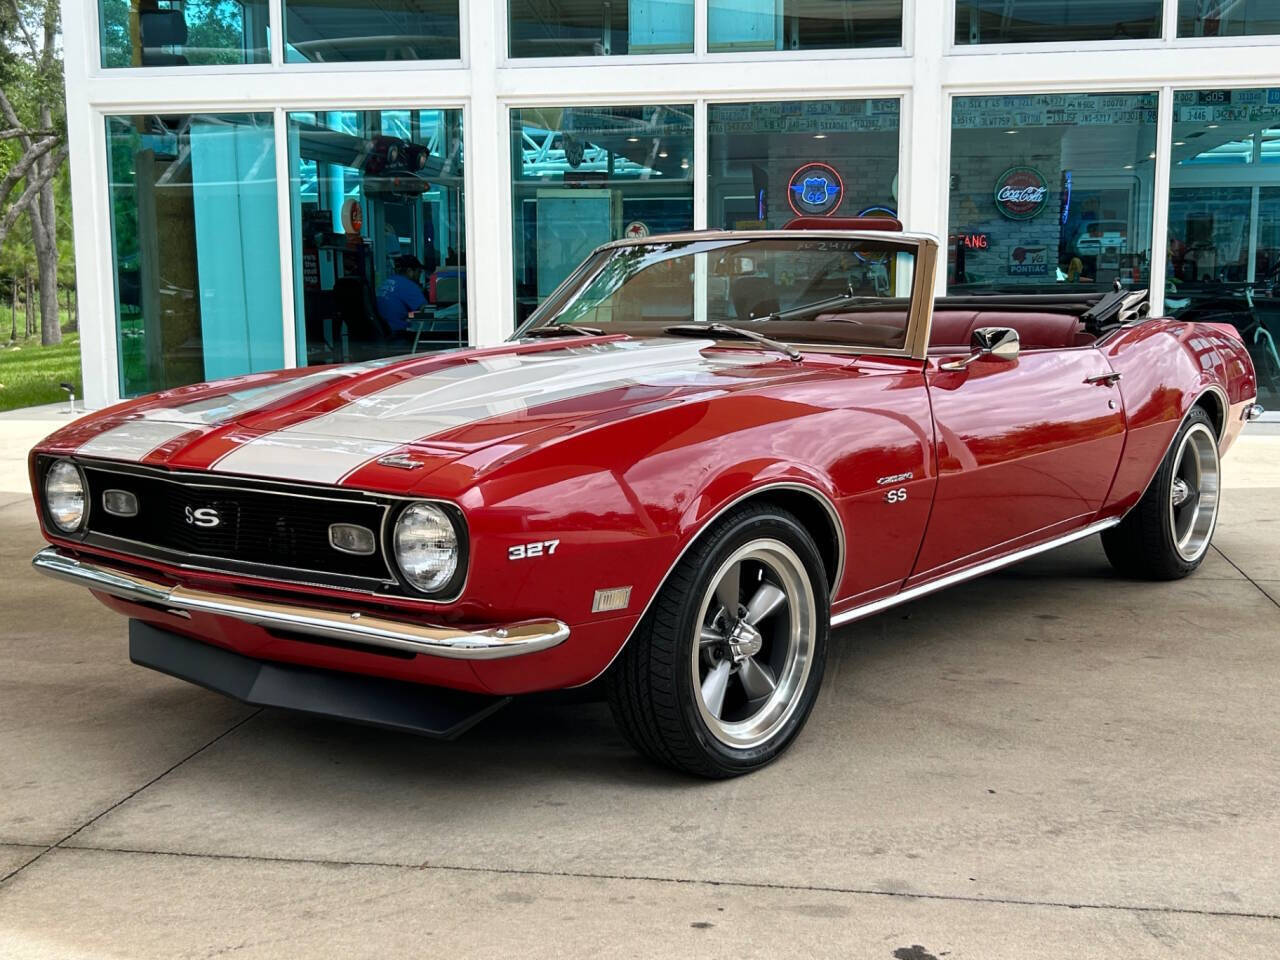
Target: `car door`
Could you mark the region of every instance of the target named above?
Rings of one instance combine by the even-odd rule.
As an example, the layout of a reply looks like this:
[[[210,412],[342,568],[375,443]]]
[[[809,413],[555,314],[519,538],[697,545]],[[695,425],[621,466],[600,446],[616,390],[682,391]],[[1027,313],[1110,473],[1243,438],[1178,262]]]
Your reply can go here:
[[[1023,350],[1015,360],[980,358],[961,370],[942,370],[942,363],[955,357],[930,357],[926,372],[935,432],[938,480],[928,527],[908,587],[1087,524],[1102,506],[1112,483],[1125,440],[1121,393],[1106,358],[1092,346],[1058,349]]]

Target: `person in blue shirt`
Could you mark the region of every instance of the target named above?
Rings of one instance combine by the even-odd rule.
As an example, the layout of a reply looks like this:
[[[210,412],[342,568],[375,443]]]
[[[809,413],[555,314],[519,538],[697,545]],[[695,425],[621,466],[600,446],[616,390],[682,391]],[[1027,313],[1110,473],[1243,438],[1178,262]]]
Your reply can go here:
[[[376,300],[378,312],[393,334],[401,334],[407,330],[409,314],[428,304],[427,298],[418,282],[423,268],[419,260],[411,254],[395,258],[395,273],[388,277],[379,287]]]

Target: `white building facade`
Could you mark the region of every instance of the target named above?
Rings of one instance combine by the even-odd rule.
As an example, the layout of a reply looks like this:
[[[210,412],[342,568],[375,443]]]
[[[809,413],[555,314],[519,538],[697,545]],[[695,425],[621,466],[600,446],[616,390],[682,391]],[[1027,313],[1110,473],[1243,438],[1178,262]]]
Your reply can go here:
[[[897,216],[907,229],[937,234],[949,250],[938,293],[1149,288],[1153,310],[1235,323],[1256,359],[1263,404],[1280,409],[1280,0],[259,0],[62,0],[85,398],[92,407],[154,390],[241,373],[502,340],[594,245],[614,238],[701,227],[779,227],[794,216]]]

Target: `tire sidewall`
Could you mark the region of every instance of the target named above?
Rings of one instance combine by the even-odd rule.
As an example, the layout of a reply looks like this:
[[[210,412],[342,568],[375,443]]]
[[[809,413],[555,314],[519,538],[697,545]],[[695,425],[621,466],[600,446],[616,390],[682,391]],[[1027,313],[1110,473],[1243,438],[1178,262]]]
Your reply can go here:
[[[1217,451],[1217,433],[1211,418],[1202,408],[1197,406],[1192,409],[1182,423],[1158,474],[1154,490],[1157,505],[1160,511],[1160,541],[1170,563],[1182,574],[1187,574],[1198,568],[1208,554],[1216,528],[1218,517],[1216,510],[1207,538],[1206,547],[1195,560],[1186,560],[1177,548],[1169,517],[1175,466],[1188,433],[1198,425],[1207,428],[1214,437],[1215,457],[1218,461],[1219,478],[1221,476],[1220,455]]]
[[[830,626],[828,590],[824,566],[816,546],[807,531],[791,515],[780,512],[752,513],[733,519],[717,532],[707,552],[702,555],[679,617],[674,656],[674,676],[680,695],[677,700],[681,722],[690,737],[709,760],[729,773],[745,772],[767,764],[787,747],[803,727],[816,701],[824,672]],[[810,668],[799,701],[782,727],[763,743],[749,748],[736,748],[726,745],[708,729],[694,700],[697,683],[693,675],[693,646],[698,633],[701,602],[722,562],[736,550],[750,542],[765,539],[779,540],[792,549],[802,562],[814,597],[815,636]]]

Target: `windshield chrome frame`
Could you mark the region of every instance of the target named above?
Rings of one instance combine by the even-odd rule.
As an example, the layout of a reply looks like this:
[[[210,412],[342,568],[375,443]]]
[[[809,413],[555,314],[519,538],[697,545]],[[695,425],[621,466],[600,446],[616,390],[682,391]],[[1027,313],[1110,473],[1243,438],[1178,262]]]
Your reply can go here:
[[[891,231],[825,230],[727,230],[710,229],[664,234],[635,239],[622,239],[603,244],[593,250],[543,302],[552,302],[570,285],[591,281],[583,273],[585,265],[602,253],[621,248],[675,242],[692,242],[702,240],[755,240],[784,239],[789,240],[824,239],[880,241],[912,249],[914,253],[912,285],[906,333],[902,347],[891,348],[832,343],[814,343],[777,337],[773,338],[794,347],[820,353],[867,354],[910,357],[922,361],[926,359],[932,317],[939,242],[936,237],[927,234]],[[533,328],[554,326],[554,316],[540,317],[542,305],[513,333],[511,340],[519,339],[525,331]],[[725,341],[741,347],[743,340]]]

